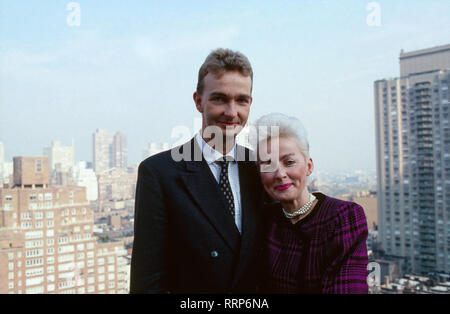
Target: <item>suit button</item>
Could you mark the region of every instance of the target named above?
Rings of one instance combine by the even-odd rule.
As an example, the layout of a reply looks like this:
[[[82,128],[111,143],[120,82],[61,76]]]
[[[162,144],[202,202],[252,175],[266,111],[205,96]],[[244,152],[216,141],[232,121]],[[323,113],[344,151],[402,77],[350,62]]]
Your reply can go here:
[[[212,252],[210,253],[212,258],[216,258],[220,255],[219,254],[217,251],[213,250],[214,251],[210,251]]]

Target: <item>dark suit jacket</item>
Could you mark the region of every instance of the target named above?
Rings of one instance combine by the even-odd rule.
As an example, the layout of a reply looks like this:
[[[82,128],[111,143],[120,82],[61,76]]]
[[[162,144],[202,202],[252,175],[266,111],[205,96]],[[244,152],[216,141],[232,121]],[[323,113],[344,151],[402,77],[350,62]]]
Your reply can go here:
[[[256,293],[258,259],[262,246],[261,212],[262,210],[263,192],[255,162],[249,161],[238,161],[242,211],[242,235],[240,235],[233,218],[226,208],[223,196],[218,189],[218,185],[194,138],[189,142],[175,149],[181,153],[187,153],[188,158],[176,162],[172,157],[170,150],[153,156],[142,162],[139,167],[135,209],[135,231],[131,267],[131,293]],[[245,156],[249,160],[249,150],[237,145],[238,158]],[[201,161],[193,161],[194,156],[200,156]]]

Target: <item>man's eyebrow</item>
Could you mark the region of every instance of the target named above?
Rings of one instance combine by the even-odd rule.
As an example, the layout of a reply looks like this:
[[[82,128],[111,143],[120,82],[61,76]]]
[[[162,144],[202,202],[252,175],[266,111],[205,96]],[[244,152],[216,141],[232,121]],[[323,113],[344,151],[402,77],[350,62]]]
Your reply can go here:
[[[295,155],[295,153],[289,153],[282,155],[280,159],[282,159]]]
[[[229,98],[229,95],[226,94],[221,92],[212,92],[210,95],[210,97],[216,96],[220,96],[224,97]],[[250,99],[251,97],[250,95],[246,94],[241,94],[237,95],[237,98],[243,98]]]
[[[209,95],[212,96],[220,96],[227,97],[229,96],[224,93],[220,92],[213,92]]]

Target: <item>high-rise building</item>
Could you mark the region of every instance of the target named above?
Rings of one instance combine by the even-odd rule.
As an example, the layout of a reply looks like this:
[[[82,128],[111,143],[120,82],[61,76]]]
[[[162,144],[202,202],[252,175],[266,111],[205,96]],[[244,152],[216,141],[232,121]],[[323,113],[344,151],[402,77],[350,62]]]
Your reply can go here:
[[[142,156],[143,160],[147,158],[163,151],[169,150],[169,143],[165,142],[160,146],[155,142],[151,142],[150,144],[149,142],[148,148],[144,150]]]
[[[87,162],[81,161],[76,164],[72,169],[72,175],[74,182],[74,184],[78,186],[82,186],[86,187],[86,196],[88,201],[93,201],[97,200],[98,196],[98,184],[97,177],[95,173],[92,168],[87,168]]]
[[[114,135],[113,142],[113,167],[122,168],[126,168],[128,165],[128,156],[127,139],[125,135],[119,131]]]
[[[12,182],[13,172],[13,163],[12,161],[10,162],[4,162],[3,167],[3,183],[6,184],[4,183],[8,184]],[[1,184],[0,186],[1,188]]]
[[[95,173],[98,174],[107,170],[113,167],[113,136],[104,129],[100,128],[93,134],[93,165]]]
[[[450,45],[437,47],[400,54],[400,78],[377,80],[374,85],[376,137],[379,239],[386,254],[397,258],[402,261],[404,271],[419,273],[438,272],[450,272],[450,107],[449,97],[450,77]]]
[[[97,239],[94,235],[94,222],[93,213],[86,198],[85,187],[69,186],[54,187],[50,185],[49,161],[48,157],[15,157],[14,162],[14,183],[7,187],[0,188],[0,294],[15,293],[127,293],[128,288],[127,277],[128,270],[123,241],[116,242]]]
[[[44,156],[49,156],[50,166],[50,170],[53,171],[57,169],[63,172],[69,172],[74,165],[74,142],[72,139],[72,146],[62,146],[60,141],[52,141],[51,146],[44,148]]]
[[[44,148],[44,155],[48,157],[50,162],[51,179],[50,183],[53,185],[73,185],[73,179],[71,176],[70,170],[74,165],[74,141],[72,140],[71,146],[62,146],[60,141],[52,141],[51,146]]]

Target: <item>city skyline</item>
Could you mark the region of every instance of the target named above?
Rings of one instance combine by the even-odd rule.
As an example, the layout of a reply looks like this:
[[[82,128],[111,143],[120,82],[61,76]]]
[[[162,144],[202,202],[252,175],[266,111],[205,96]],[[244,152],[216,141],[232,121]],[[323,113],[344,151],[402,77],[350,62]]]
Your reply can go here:
[[[0,138],[5,148],[5,162],[16,156],[41,155],[42,148],[57,139],[66,144],[75,139],[75,161],[92,161],[92,133],[98,128],[121,131],[127,136],[129,164],[137,164],[141,159],[143,150],[151,142],[172,144],[178,139],[170,137],[175,126],[184,126],[195,132],[195,119],[200,118],[192,99],[199,67],[208,53],[214,48],[225,47],[241,51],[249,57],[255,71],[253,101],[249,122],[264,114],[277,110],[300,118],[308,131],[313,159],[318,170],[340,170],[375,169],[375,134],[373,102],[373,81],[385,77],[398,76],[398,55],[401,49],[410,51],[448,44],[449,1],[422,2],[418,1],[365,1],[282,3],[259,1],[216,3],[199,2],[187,4],[183,2],[155,3],[136,1],[131,5],[116,1],[78,2],[81,14],[79,26],[68,25],[67,20],[72,11],[67,10],[68,0],[45,3],[39,1],[13,2],[0,0],[0,21],[3,31],[0,35]],[[377,11],[378,4],[379,22],[370,19]],[[349,154],[356,149],[359,154]],[[415,36],[403,36],[405,32]]]

